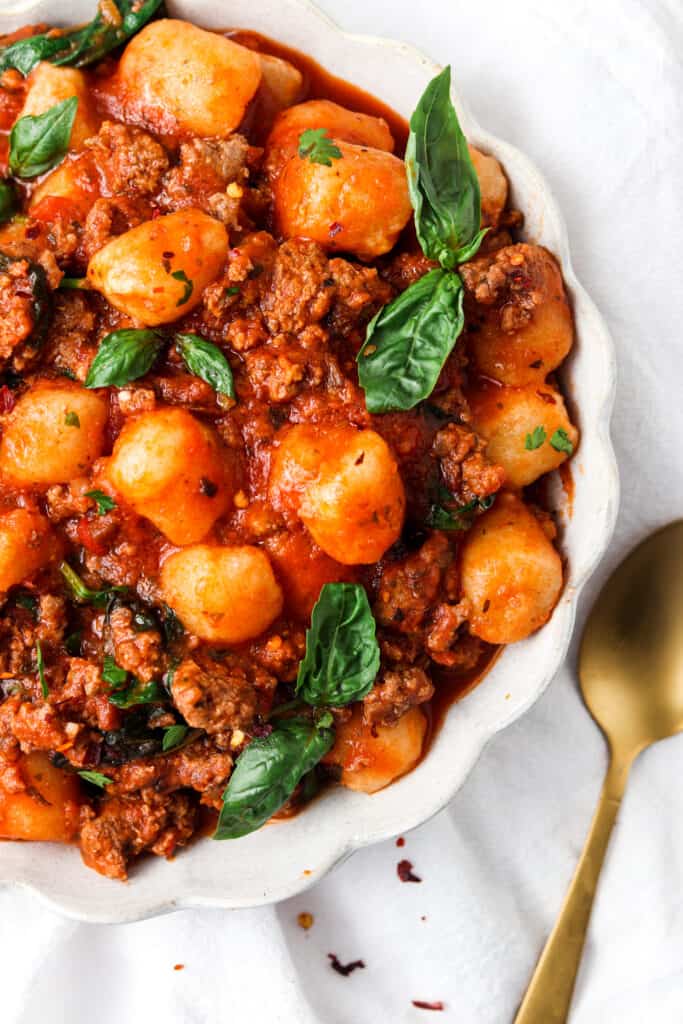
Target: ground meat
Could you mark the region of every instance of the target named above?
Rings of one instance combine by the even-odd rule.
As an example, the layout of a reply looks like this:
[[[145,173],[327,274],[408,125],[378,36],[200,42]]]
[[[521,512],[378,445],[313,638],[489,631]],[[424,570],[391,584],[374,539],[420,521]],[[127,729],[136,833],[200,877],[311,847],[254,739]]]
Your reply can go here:
[[[82,242],[83,249],[88,260],[113,238],[140,224],[150,218],[150,209],[142,200],[123,197],[101,198],[94,202],[86,218]]]
[[[98,135],[88,140],[85,145],[93,155],[98,167],[105,173],[111,195],[150,196],[159,189],[162,178],[168,167],[168,157],[163,147],[151,136],[140,129],[109,121],[104,121]]]
[[[107,773],[114,780],[107,793],[116,796],[132,793],[152,785],[159,792],[170,792],[183,788],[193,789],[202,794],[202,803],[219,807],[222,795],[233,767],[233,758],[230,752],[218,748],[212,737],[203,737],[163,757],[139,758],[116,767],[107,766]]]
[[[269,330],[274,334],[281,332],[298,333],[311,324],[318,323],[330,310],[333,296],[328,269],[328,263],[324,250],[317,243],[301,239],[292,239],[279,247],[275,261],[261,298],[261,308]]]
[[[442,664],[447,664],[450,653],[450,648],[455,644],[460,628],[467,619],[471,610],[469,601],[465,599],[455,604],[441,603],[436,606],[432,614],[432,620],[426,636],[426,648],[432,658]]]
[[[204,729],[209,733],[220,734],[249,729],[257,709],[257,694],[254,683],[254,669],[245,659],[241,659],[236,655],[228,654],[220,661],[202,660],[201,664],[193,658],[186,658],[174,672],[171,686],[174,703],[189,725]]]
[[[41,594],[38,600],[38,621],[36,629],[36,638],[45,646],[49,645],[56,647],[62,643],[67,623],[67,608],[65,599],[62,595]]]
[[[0,368],[11,364],[16,371],[24,368],[36,355],[38,349],[30,344],[35,325],[33,309],[34,303],[29,261],[23,259],[10,260],[0,271]]]
[[[527,325],[533,317],[536,307],[547,299],[544,287],[547,260],[554,260],[547,251],[539,247],[526,244],[518,244],[505,247],[460,266],[460,272],[469,306],[497,307],[501,329],[506,332],[515,333]]]
[[[250,147],[243,135],[234,134],[226,139],[194,139],[181,145],[179,164],[170,170],[164,178],[161,205],[168,209],[177,210],[189,207],[198,207],[214,214],[217,194],[230,202],[230,220],[235,219],[243,193],[242,187],[248,176],[247,163]],[[231,182],[238,185],[233,196],[226,194],[225,189]]]
[[[86,514],[93,504],[92,499],[87,497],[86,492],[90,486],[87,479],[83,478],[68,484],[57,484],[48,488],[45,496],[48,515],[52,522],[58,523],[68,518]]]
[[[252,654],[255,659],[265,670],[284,682],[292,682],[296,677],[299,663],[305,654],[305,631],[301,628],[291,627],[267,638],[253,643],[251,649]]]
[[[49,345],[46,351],[46,359],[59,373],[64,373],[83,382],[87,375],[88,369],[97,349],[97,343],[95,335],[96,317],[93,300],[85,293],[78,291],[62,291],[55,294],[53,315],[49,338]]]
[[[434,686],[422,668],[415,667],[400,667],[395,669],[383,671],[380,680],[363,700],[363,718],[369,725],[392,725],[411,707],[431,699],[434,692]]]
[[[443,573],[452,558],[449,540],[442,534],[434,533],[418,551],[395,563],[387,563],[383,566],[374,607],[375,616],[380,625],[389,626],[400,632],[410,634],[419,629],[429,608],[435,601],[439,592]]]
[[[399,253],[382,271],[382,277],[393,286],[396,290],[401,292],[417,281],[429,271],[435,268],[439,265],[429,259],[421,251]]]
[[[502,467],[489,461],[485,454],[485,442],[476,434],[464,427],[451,423],[437,432],[433,444],[433,452],[438,457],[444,484],[457,503],[462,505],[497,492],[505,481],[505,472]]]
[[[118,666],[133,674],[141,682],[146,683],[160,676],[163,668],[162,655],[162,638],[158,631],[151,629],[138,630],[134,624],[132,611],[126,607],[117,607],[109,615],[109,633],[113,646],[115,660]]]
[[[313,354],[285,333],[272,338],[269,343],[245,354],[244,371],[256,398],[277,404],[290,401],[299,393],[304,386],[315,387],[321,384],[325,376],[325,362],[320,353]]]
[[[85,864],[107,877],[123,880],[127,879],[127,865],[131,859],[146,850],[170,858],[177,847],[185,844],[195,830],[196,810],[190,796],[181,792],[163,795],[148,787],[133,796],[114,797],[103,801],[96,817],[91,809],[85,808],[80,840],[82,856]]]
[[[329,260],[329,280],[333,289],[333,303],[325,321],[333,335],[348,336],[353,332],[364,328],[375,313],[393,298],[393,289],[388,283],[380,278],[375,268],[357,265],[340,258]]]

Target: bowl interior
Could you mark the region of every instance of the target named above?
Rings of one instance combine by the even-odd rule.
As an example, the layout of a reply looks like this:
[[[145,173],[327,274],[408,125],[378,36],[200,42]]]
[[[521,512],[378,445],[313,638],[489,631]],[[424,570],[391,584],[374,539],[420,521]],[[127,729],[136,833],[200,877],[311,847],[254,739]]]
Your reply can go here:
[[[553,488],[561,527],[561,548],[567,560],[567,586],[551,621],[536,635],[504,651],[480,686],[451,709],[426,759],[411,774],[372,798],[340,789],[330,791],[299,816],[285,823],[270,826],[237,842],[198,841],[171,863],[152,857],[139,866],[126,886],[108,881],[83,868],[77,850],[45,844],[0,843],[0,881],[29,885],[54,907],[85,920],[126,921],[182,906],[239,907],[280,900],[306,887],[355,848],[410,829],[438,811],[457,791],[488,739],[520,715],[538,698],[565,656],[573,624],[577,594],[607,546],[615,520],[618,497],[616,470],[608,433],[614,383],[614,352],[603,322],[572,271],[563,221],[551,193],[536,169],[519,151],[482,131],[456,93],[454,97],[463,128],[472,142],[501,159],[512,184],[514,203],[525,213],[525,237],[545,245],[560,258],[576,319],[577,343],[563,370],[563,384],[583,436],[573,466],[575,493],[571,514],[561,486]],[[232,0],[226,12],[213,0],[168,0],[169,13],[205,26],[251,28],[311,55],[331,71],[376,95],[407,117],[438,66],[406,44],[344,34],[306,0]],[[55,0],[21,0],[0,14],[0,32],[30,21],[64,22],[64,7]],[[68,21],[76,22],[90,18],[94,0],[71,0]]]

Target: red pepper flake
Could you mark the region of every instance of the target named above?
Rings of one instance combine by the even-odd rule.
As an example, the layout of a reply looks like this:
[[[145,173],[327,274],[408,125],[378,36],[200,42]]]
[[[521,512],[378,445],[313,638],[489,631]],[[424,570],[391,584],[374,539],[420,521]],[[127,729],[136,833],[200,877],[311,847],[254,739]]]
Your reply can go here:
[[[297,922],[300,927],[305,930],[309,930],[312,926],[314,922],[314,918],[312,914],[308,912],[300,912],[297,917]]]
[[[397,847],[401,847],[405,846],[405,838],[403,837],[398,837],[396,840],[396,845]]]
[[[328,957],[331,963],[331,968],[341,975],[345,977],[349,976],[353,971],[359,968],[364,969],[366,965],[363,960],[359,959],[345,964],[340,963],[336,955],[328,952]]]
[[[2,385],[0,388],[0,413],[9,413],[14,407],[16,400],[12,390],[6,385]]]
[[[335,221],[330,225],[329,230],[329,234],[332,239],[343,230],[343,226],[338,222]]]
[[[417,1008],[434,1011],[443,1011],[445,1007],[442,1001],[429,1002],[421,1000],[412,1000],[412,1005]]]
[[[397,866],[397,873],[401,882],[413,882],[418,883],[422,881],[422,879],[414,874],[412,870],[413,864],[409,861],[404,859],[399,862]]]
[[[184,969],[185,965],[183,964],[175,964],[173,968],[175,972],[176,971],[180,971]]]

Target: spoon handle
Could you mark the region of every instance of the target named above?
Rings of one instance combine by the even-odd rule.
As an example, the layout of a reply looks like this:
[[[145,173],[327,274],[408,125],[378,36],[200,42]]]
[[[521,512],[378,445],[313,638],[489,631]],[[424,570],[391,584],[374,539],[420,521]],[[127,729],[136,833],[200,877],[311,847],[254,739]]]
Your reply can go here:
[[[597,809],[579,862],[558,919],[541,955],[522,1003],[513,1024],[564,1024],[567,1020],[599,876],[628,777],[633,755],[623,756],[613,753]]]

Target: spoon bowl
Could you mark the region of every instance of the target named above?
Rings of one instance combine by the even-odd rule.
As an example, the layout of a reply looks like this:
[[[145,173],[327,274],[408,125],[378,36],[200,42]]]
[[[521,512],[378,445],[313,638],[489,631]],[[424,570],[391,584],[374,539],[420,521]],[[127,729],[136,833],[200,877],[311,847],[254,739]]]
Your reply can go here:
[[[683,731],[683,520],[678,520],[647,538],[618,566],[602,590],[590,614],[580,647],[579,672],[584,701],[609,742],[610,762],[600,801],[581,857],[557,923],[547,941],[514,1024],[566,1024],[599,876],[632,763],[639,753],[652,743]]]

